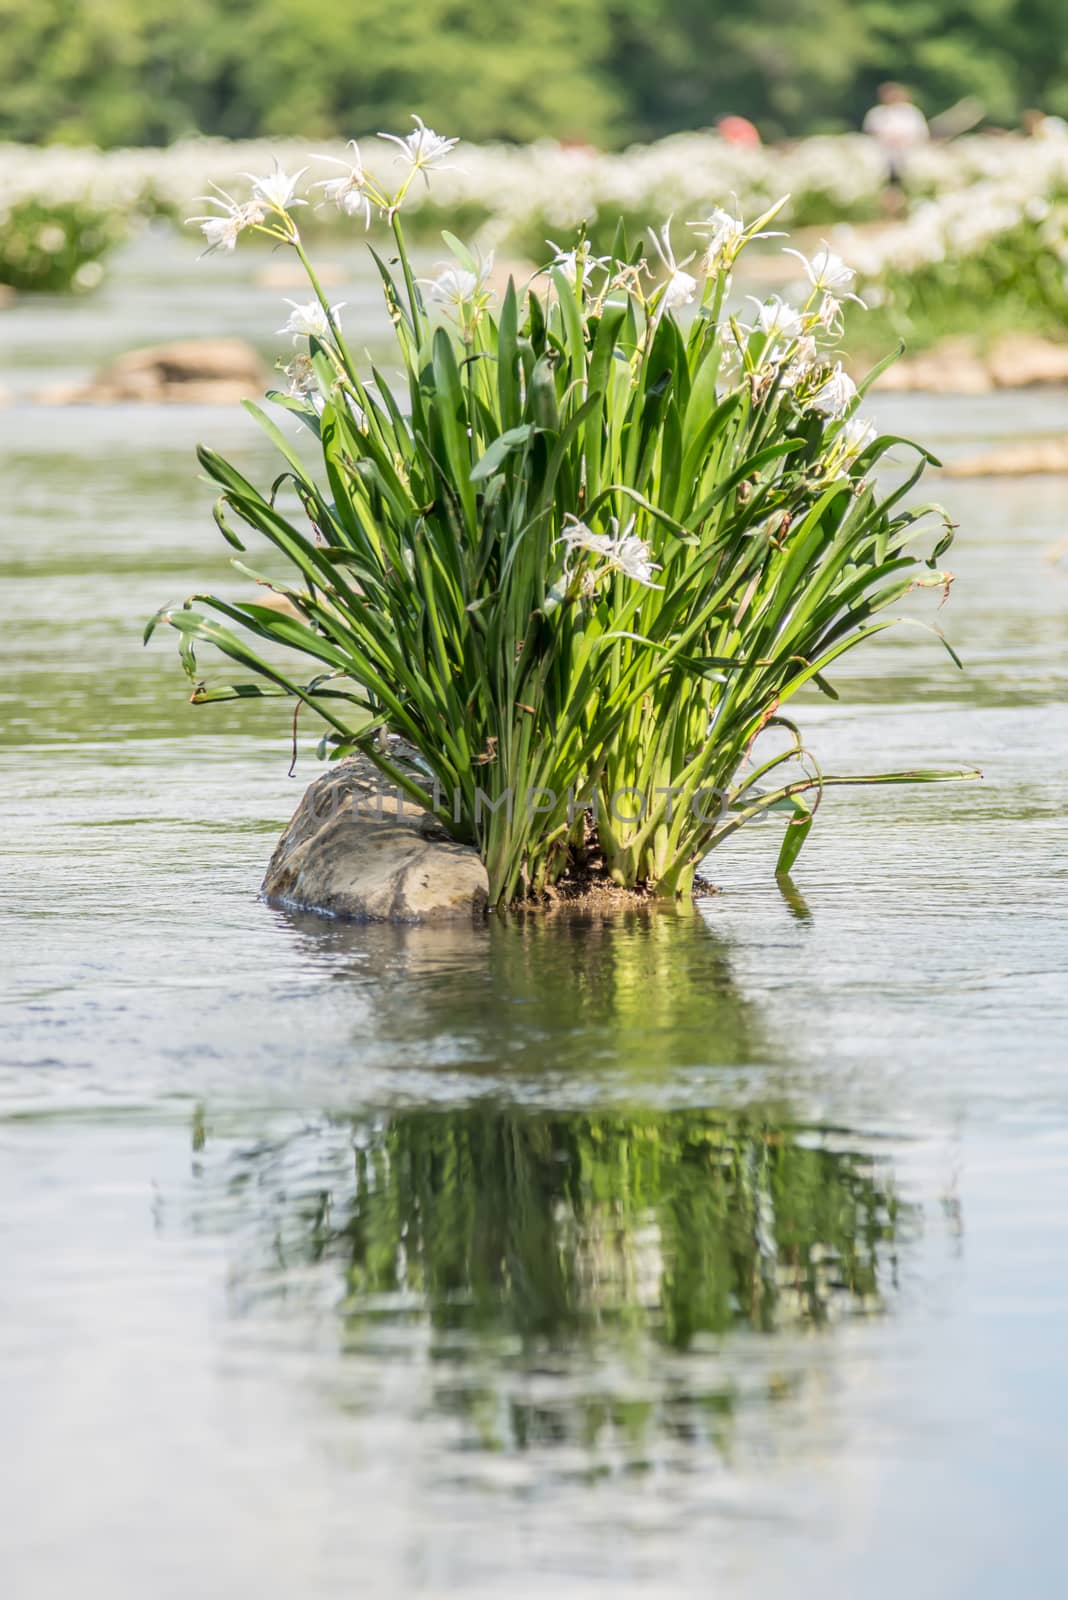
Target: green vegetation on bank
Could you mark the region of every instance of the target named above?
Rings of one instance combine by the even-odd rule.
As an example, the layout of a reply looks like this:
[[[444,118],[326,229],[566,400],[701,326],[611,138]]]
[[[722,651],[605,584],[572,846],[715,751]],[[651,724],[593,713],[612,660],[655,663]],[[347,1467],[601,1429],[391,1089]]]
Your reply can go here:
[[[464,127],[471,139],[529,140],[545,135],[615,144],[709,123],[726,112],[750,116],[768,138],[855,126],[886,76],[907,80],[930,113],[966,95],[977,95],[993,120],[1011,124],[1029,104],[1068,114],[1068,38],[1060,0],[990,0],[969,8],[938,0],[802,0],[788,8],[773,0],[755,0],[742,11],[723,0],[538,0],[523,5],[474,0],[462,9],[442,0],[407,9],[382,0],[327,7],[304,0],[193,0],[178,8],[153,0],[117,0],[76,6],[71,0],[0,0],[0,140],[162,144],[195,130],[227,136],[359,134],[402,124],[416,104],[435,125]]]

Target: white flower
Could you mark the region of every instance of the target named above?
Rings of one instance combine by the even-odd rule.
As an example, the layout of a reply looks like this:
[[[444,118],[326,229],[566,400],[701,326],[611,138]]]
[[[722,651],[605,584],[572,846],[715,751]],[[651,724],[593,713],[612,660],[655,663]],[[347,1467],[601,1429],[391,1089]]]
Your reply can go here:
[[[731,266],[745,243],[745,223],[719,207],[715,207],[703,222],[688,222],[688,226],[707,237],[705,260],[706,269],[710,274],[722,268]]]
[[[302,337],[313,337],[320,340],[328,338],[331,332],[331,322],[338,323],[338,314],[344,302],[331,306],[329,315],[317,299],[302,304],[287,299],[286,303],[292,308],[286,324],[277,332],[293,334],[295,341]]]
[[[833,419],[839,419],[843,417],[857,394],[856,386],[838,362],[831,374],[809,400],[809,407]]]
[[[569,512],[565,518],[560,541],[566,544],[568,554],[575,550],[581,550],[607,557],[613,544],[609,535],[595,532],[586,524]]]
[[[652,562],[649,546],[636,535],[627,533],[614,540],[614,548],[610,561],[625,575],[649,587],[663,587],[652,582],[652,573],[659,568],[659,564]]]
[[[704,270],[710,275],[722,270],[730,270],[744,246],[752,240],[783,236],[777,231],[750,232],[742,219],[716,206],[703,221],[688,221],[687,225],[706,238],[706,249],[703,261]],[[759,220],[769,220],[786,203],[784,198]]]
[[[208,252],[221,248],[230,251],[234,250],[239,235],[245,225],[236,212],[219,217],[195,218],[186,219],[190,222],[198,222],[207,241]]]
[[[797,250],[787,249],[783,252],[794,256],[801,262],[810,283],[816,290],[841,298],[856,298],[848,293],[856,275],[854,270],[850,267],[824,243],[822,248],[810,260]]]
[[[599,557],[603,564],[602,573],[616,570],[648,587],[659,588],[652,580],[653,571],[659,570],[659,564],[652,562],[650,549],[647,543],[632,532],[636,518],[632,518],[626,529],[620,532],[618,518],[609,518],[611,534],[597,533],[570,512],[565,518],[560,541],[566,545],[568,554],[581,550]]]
[[[458,267],[447,267],[437,277],[429,282],[430,296],[439,303],[459,306],[469,302],[473,299],[478,290],[480,282],[479,277],[474,273]]]
[[[577,283],[581,271],[583,286],[588,284],[594,271],[607,265],[611,257],[594,257],[589,254],[587,245],[569,250],[564,250],[552,240],[545,240],[557,254],[551,265],[559,270],[567,281],[573,285]]]
[[[321,410],[324,403],[313,363],[307,354],[299,354],[283,369],[288,381],[285,393],[290,397],[310,400],[317,410]]]
[[[367,229],[371,222],[371,203],[366,191],[367,177],[362,165],[357,141],[349,141],[355,160],[350,163],[331,156],[324,155],[318,158],[346,168],[343,174],[335,178],[324,180],[314,186],[323,190],[324,199],[333,203],[347,216],[354,217],[363,213]]]
[[[207,241],[207,253],[220,248],[233,252],[239,234],[247,227],[262,225],[266,218],[264,207],[257,197],[246,203],[238,202],[220,188],[218,194],[200,197],[208,204],[219,208],[220,215],[190,217],[185,221],[199,225]]]
[[[682,270],[677,270],[672,274],[665,291],[664,302],[668,309],[677,309],[693,301],[697,286],[697,280],[690,274]]]
[[[874,423],[858,415],[854,415],[845,422],[839,435],[839,440],[848,459],[853,460],[877,438],[877,430]]]
[[[773,296],[765,302],[757,305],[756,320],[754,331],[758,329],[772,341],[790,343],[801,337],[804,327],[801,315],[777,296]]]
[[[456,138],[446,138],[437,134],[433,129],[426,127],[420,117],[412,115],[417,127],[404,137],[380,132],[378,136],[397,145],[414,171],[423,170],[425,179],[426,169],[441,164],[460,141]]]
[[[245,174],[253,184],[254,195],[265,202],[271,209],[285,212],[293,206],[307,203],[294,197],[297,184],[306,171],[306,167],[291,175],[287,175],[276,160],[274,174],[259,179],[252,174]]]
[[[650,237],[657,253],[669,276],[663,291],[662,308],[674,310],[692,301],[697,287],[697,280],[683,269],[692,258],[692,254],[678,264],[675,259],[670,238],[671,218],[658,233],[650,228]]]
[[[797,340],[789,364],[782,373],[781,382],[783,387],[791,390],[797,387],[809,377],[813,368],[819,360],[819,355],[815,340],[808,334]]]
[[[494,258],[492,251],[485,259],[478,262],[476,271],[456,266],[447,266],[432,280],[418,280],[428,286],[431,299],[441,305],[458,309],[473,305],[480,308],[488,297],[485,290],[486,283],[492,271]]]

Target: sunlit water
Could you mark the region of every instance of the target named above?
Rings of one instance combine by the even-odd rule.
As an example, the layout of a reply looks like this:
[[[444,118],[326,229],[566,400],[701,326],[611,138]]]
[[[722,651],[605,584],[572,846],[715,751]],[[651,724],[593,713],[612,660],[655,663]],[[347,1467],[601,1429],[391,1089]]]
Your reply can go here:
[[[1058,480],[940,485],[961,530],[952,603],[938,616],[967,663],[964,675],[917,629],[873,646],[840,675],[841,703],[813,702],[804,720],[827,771],[977,763],[982,785],[832,792],[784,899],[774,885],[775,828],[754,828],[710,863],[721,892],[687,913],[426,930],[352,927],[268,910],[256,895],[273,839],[316,767],[307,729],[293,779],[284,709],[188,708],[169,637],[141,650],[142,621],[162,602],[234,578],[190,452],[205,437],[263,473],[270,463],[241,413],[177,408],[50,409],[27,404],[2,412],[4,625],[0,639],[3,978],[0,1105],[0,1591],[12,1596],[182,1597],[770,1595],[1061,1596],[1068,1578],[1060,1521],[1068,1411],[1068,867],[1068,564],[1047,554],[1068,532]],[[5,385],[20,395],[80,376],[116,348],[170,333],[239,332],[261,338],[284,320],[279,291],[251,284],[249,258],[199,263],[141,248],[91,302],[25,303],[0,315]],[[953,454],[1017,433],[1068,426],[1067,397],[1035,394],[964,401],[880,400],[879,421]],[[352,330],[379,344],[383,325],[367,275],[339,288]]]

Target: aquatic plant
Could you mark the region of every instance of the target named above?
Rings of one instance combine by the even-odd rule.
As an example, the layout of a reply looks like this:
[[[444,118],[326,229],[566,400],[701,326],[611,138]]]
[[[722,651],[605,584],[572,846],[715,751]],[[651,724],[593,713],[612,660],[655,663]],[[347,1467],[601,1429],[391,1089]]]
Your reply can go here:
[[[197,220],[211,250],[232,249],[247,230],[291,248],[306,269],[314,298],[290,306],[288,388],[269,397],[315,439],[319,466],[313,472],[289,432],[250,402],[284,463],[266,493],[206,446],[199,459],[221,491],[215,521],[233,547],[246,551],[235,520],[260,535],[294,567],[295,581],[281,584],[237,560],[238,570],[282,595],[288,607],[199,595],[156,614],[178,631],[195,703],[255,695],[291,696],[325,721],[324,754],[365,753],[390,782],[483,856],[495,905],[542,894],[565,874],[596,869],[624,888],[687,893],[700,859],[745,824],[780,809],[791,819],[778,866],[788,872],[813,820],[807,798],[836,783],[922,781],[970,774],[925,771],[846,778],[823,774],[785,708],[807,685],[834,695],[827,674],[841,655],[894,624],[880,613],[917,586],[945,593],[952,576],[936,566],[953,534],[943,512],[906,501],[931,456],[915,446],[915,469],[892,491],[878,488],[873,469],[893,444],[857,412],[861,398],[835,351],[851,273],[827,248],[805,264],[807,295],[796,308],[774,297],[741,316],[727,309],[732,270],[742,249],[767,234],[776,206],[749,224],[717,207],[632,249],[621,228],[610,253],[597,257],[584,237],[556,252],[523,291],[509,279],[496,308],[491,264],[446,232],[452,262],[430,281],[415,278],[401,219],[414,182],[449,161],[454,144],[418,123],[397,145],[404,171],[394,188],[369,172],[358,149],[324,184],[328,204],[388,222],[400,271],[376,254],[404,378],[400,395],[379,369],[362,374],[310,263],[294,215],[300,174],[255,178],[247,199],[220,192]],[[253,674],[254,681],[206,687],[194,652],[198,642],[213,645]],[[313,660],[312,677],[253,647],[257,639]],[[305,521],[284,510],[281,493],[296,493]]]

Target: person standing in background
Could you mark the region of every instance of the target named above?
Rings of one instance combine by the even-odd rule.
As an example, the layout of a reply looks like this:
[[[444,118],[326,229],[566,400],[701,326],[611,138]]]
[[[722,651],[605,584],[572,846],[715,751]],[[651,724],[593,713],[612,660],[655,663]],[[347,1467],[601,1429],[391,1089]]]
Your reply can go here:
[[[928,142],[930,135],[926,119],[906,88],[897,82],[886,82],[879,87],[877,104],[868,111],[863,122],[863,132],[877,142],[885,159],[887,184],[887,209],[898,212],[905,208],[904,181],[909,158],[916,150]]]

